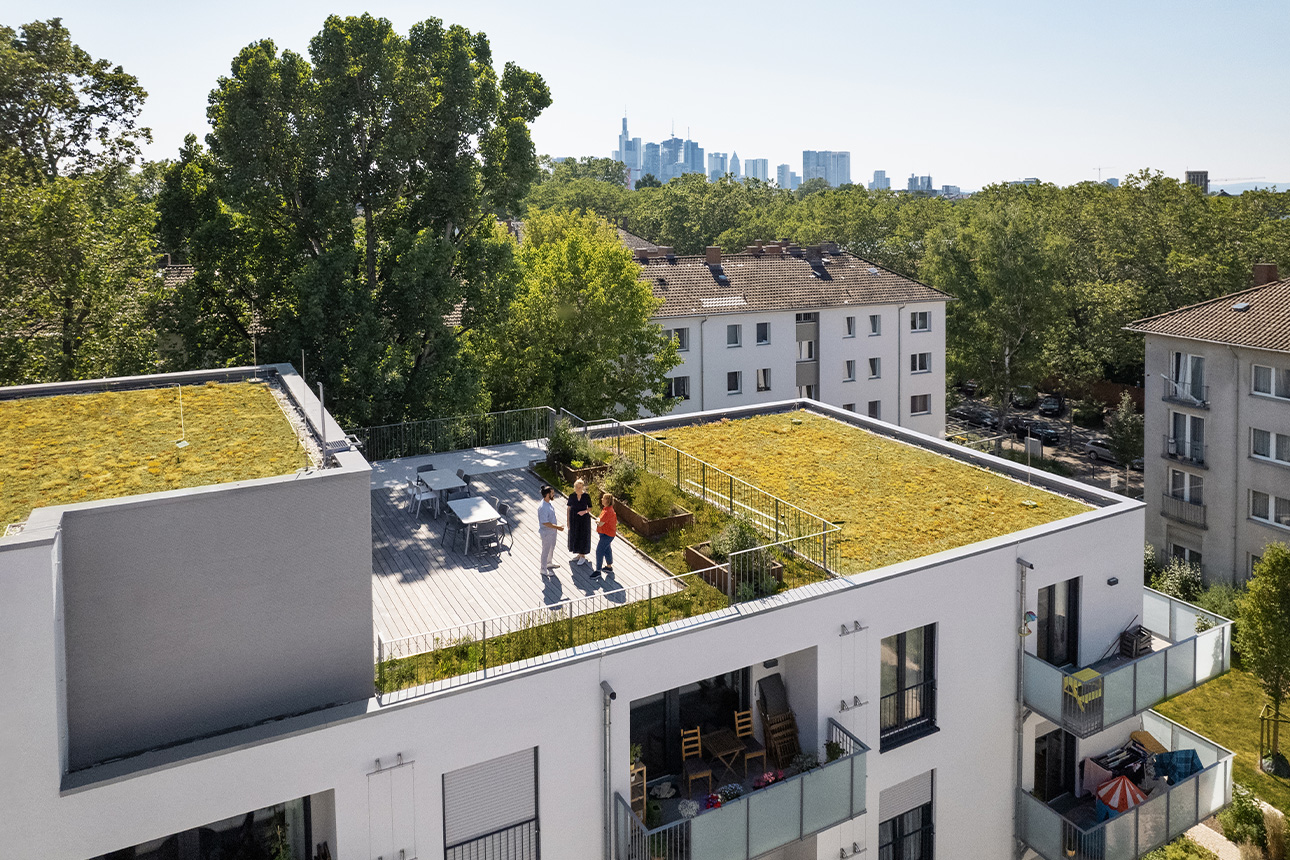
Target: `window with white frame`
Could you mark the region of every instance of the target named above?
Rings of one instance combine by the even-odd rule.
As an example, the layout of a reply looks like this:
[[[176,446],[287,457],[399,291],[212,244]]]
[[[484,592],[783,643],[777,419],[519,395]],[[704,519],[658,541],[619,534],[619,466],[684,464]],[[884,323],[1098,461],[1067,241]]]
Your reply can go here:
[[[870,400],[867,405],[867,416],[876,420],[881,420],[881,400]]]
[[[1167,455],[1174,458],[1186,460],[1202,465],[1205,461],[1205,422],[1204,418],[1173,410],[1170,419],[1171,435],[1168,440]]]
[[[665,392],[665,396],[669,398],[678,398],[684,401],[690,399],[690,379],[687,375],[678,377],[668,378]]]
[[[856,337],[856,316],[845,316],[845,337]]]
[[[681,327],[672,329],[665,329],[663,333],[665,338],[672,339],[676,341],[678,352],[689,351],[689,331],[688,327]]]
[[[1253,368],[1253,392],[1256,394],[1285,399],[1290,399],[1290,369],[1276,368],[1255,364]]]
[[[930,395],[923,394],[921,395],[912,395],[910,401],[910,413],[914,415],[930,413]]]
[[[869,316],[869,332],[870,336],[876,336],[881,334],[881,315],[875,314]]]
[[[910,318],[911,322],[910,327],[911,331],[921,332],[930,330],[930,314],[926,311],[916,311],[911,313]]]
[[[1255,490],[1251,490],[1250,500],[1250,518],[1281,526],[1290,527],[1290,499]]]
[[[930,352],[910,354],[910,373],[923,373],[930,372],[931,356]]]
[[[844,363],[844,381],[850,382],[856,380],[856,364],[855,360],[846,360]]]
[[[1203,563],[1202,552],[1177,543],[1170,545],[1170,555],[1175,558],[1195,567],[1202,567]]]
[[[1290,434],[1277,433],[1252,427],[1251,434],[1251,453],[1253,457],[1283,463],[1290,465]]]
[[[770,322],[758,322],[756,325],[756,343],[760,345],[770,344]]]
[[[881,374],[881,359],[877,357],[872,357],[868,359],[869,371],[869,378],[872,379],[880,378]]]
[[[727,388],[728,394],[739,394],[742,390],[742,373],[739,371],[732,371],[727,373]]]
[[[818,312],[801,312],[795,314],[795,322],[813,322],[818,321]]]
[[[757,391],[762,392],[771,390],[771,368],[764,368],[757,371]]]
[[[1202,476],[1175,469],[1170,469],[1170,496],[1197,505],[1204,504],[1203,485],[1203,480]]]
[[[741,346],[742,328],[741,324],[729,324],[727,327],[727,347],[737,347]]]
[[[1169,379],[1172,384],[1171,396],[1202,402],[1208,400],[1204,395],[1204,384],[1205,376],[1204,369],[1205,361],[1204,357],[1180,352],[1171,352]]]

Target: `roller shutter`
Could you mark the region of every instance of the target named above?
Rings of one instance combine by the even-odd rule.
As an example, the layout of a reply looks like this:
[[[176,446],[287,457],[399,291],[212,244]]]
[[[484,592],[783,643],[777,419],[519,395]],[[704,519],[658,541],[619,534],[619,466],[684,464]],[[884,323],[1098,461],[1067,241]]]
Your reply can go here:
[[[537,748],[529,748],[443,775],[445,849],[536,819],[536,786]]]
[[[932,770],[880,791],[879,814],[879,821],[888,821],[932,801]]]

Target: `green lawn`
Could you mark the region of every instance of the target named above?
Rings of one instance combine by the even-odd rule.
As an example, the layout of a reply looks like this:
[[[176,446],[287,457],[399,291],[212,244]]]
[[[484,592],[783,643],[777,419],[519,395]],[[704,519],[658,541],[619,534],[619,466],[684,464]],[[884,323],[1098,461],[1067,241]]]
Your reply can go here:
[[[1157,711],[1235,752],[1234,779],[1249,786],[1257,796],[1286,813],[1290,813],[1290,781],[1265,774],[1258,768],[1259,716],[1266,699],[1253,675],[1236,668],[1229,673],[1158,706]]]
[[[249,383],[211,384],[183,387],[183,430],[181,426],[178,389],[174,387],[0,401],[0,427],[4,428],[5,445],[0,452],[0,525],[23,520],[36,507],[104,499],[290,473],[308,464],[306,454],[271,392],[263,385]],[[176,444],[182,437],[190,444],[180,449]]]

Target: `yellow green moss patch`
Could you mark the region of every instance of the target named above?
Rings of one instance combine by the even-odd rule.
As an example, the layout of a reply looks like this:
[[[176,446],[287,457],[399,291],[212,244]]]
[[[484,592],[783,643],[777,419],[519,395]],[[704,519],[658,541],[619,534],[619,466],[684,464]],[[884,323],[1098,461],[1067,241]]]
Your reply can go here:
[[[184,448],[177,447],[181,432],[178,388],[170,388],[45,397],[0,402],[0,420],[5,444],[0,449],[0,526],[25,519],[33,508],[287,474],[308,464],[307,456],[272,394],[263,384],[210,384],[183,387]]]
[[[1000,536],[1091,510],[1084,503],[1016,482],[1000,475],[807,412],[724,421],[659,433],[668,443],[841,526],[838,537],[839,567],[843,572],[859,572]]]

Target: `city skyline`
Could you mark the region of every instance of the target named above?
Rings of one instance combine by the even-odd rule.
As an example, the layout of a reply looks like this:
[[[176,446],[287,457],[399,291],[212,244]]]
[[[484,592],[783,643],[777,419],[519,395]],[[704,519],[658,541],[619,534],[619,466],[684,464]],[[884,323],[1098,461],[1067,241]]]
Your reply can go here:
[[[819,3],[802,14],[830,22],[829,33],[863,37],[864,51],[819,51],[814,39],[777,39],[774,54],[748,48],[768,40],[766,25],[785,14],[772,4],[755,2],[735,20],[722,9],[665,3],[651,14],[660,21],[684,16],[687,25],[663,29],[642,24],[637,10],[564,2],[540,9],[508,0],[485,4],[445,0],[431,9],[403,1],[380,3],[336,2],[327,11],[387,16],[401,32],[431,14],[488,36],[498,73],[508,61],[543,74],[555,102],[532,125],[537,152],[554,156],[604,155],[613,149],[611,133],[625,106],[636,135],[659,137],[673,122],[713,148],[796,165],[805,146],[852,152],[853,182],[883,168],[891,178],[915,173],[946,177],[966,189],[1032,176],[1063,184],[1151,169],[1181,179],[1187,169],[1207,169],[1215,186],[1254,177],[1265,182],[1290,181],[1290,152],[1281,143],[1290,131],[1290,94],[1269,71],[1257,38],[1290,31],[1290,4],[1259,2],[1223,8],[1197,2],[1036,7],[996,0],[970,7],[933,0],[917,7]],[[137,76],[149,94],[140,121],[155,132],[148,158],[174,158],[186,134],[206,135],[206,98],[241,47],[264,38],[307,57],[309,40],[322,28],[325,12],[299,0],[270,4],[233,3],[168,10],[163,22],[148,3],[99,4],[75,0],[52,10],[46,2],[8,2],[2,22],[11,27],[60,14],[79,46]],[[718,98],[696,80],[736,81]],[[905,35],[917,31],[920,44],[937,44],[943,49],[919,53]],[[760,108],[761,100],[773,96],[787,112]]]

